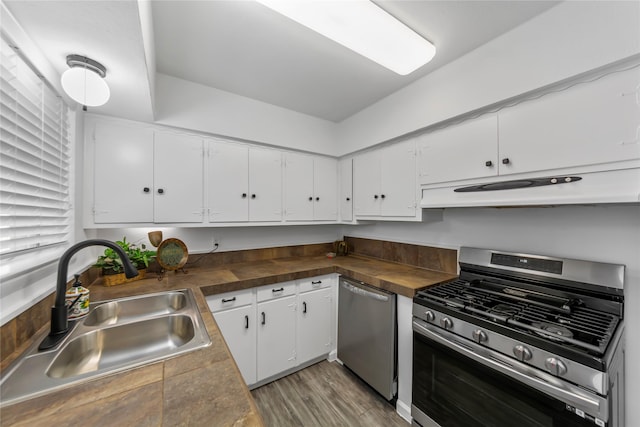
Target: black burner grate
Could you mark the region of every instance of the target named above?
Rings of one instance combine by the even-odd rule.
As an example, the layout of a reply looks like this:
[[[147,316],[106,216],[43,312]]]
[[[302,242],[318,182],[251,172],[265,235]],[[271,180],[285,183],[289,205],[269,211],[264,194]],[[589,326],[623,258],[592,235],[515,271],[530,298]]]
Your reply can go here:
[[[617,316],[587,307],[578,299],[573,299],[490,282],[483,280],[469,281],[462,279],[452,281],[431,287],[419,293],[419,298],[430,300],[438,304],[447,306],[493,322],[506,325],[563,346],[568,346],[599,355],[604,354],[620,320]]]

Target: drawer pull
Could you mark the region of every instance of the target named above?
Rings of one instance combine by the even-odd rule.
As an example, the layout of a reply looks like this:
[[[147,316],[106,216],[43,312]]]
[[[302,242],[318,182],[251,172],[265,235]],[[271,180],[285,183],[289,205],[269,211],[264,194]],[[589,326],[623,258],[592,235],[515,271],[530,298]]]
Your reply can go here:
[[[248,315],[245,315],[245,329],[248,329],[249,327],[249,319]]]
[[[307,306],[306,302],[303,302],[303,313],[307,313]]]
[[[316,281],[312,281],[311,284],[313,285],[317,285],[322,283],[322,281],[320,280]]]
[[[222,303],[226,303],[235,301],[236,299],[236,297],[231,297],[233,298],[225,299],[223,297],[222,302]]]
[[[264,325],[266,324],[266,317],[265,312],[261,312],[262,320],[261,324]]]
[[[272,289],[272,292],[275,293],[284,291],[284,288],[283,287],[276,289]]]

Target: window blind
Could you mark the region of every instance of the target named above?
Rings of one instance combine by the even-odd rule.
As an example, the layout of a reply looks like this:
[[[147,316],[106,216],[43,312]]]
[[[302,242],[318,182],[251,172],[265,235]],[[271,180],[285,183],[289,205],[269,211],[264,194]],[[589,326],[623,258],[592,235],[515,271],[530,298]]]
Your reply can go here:
[[[51,260],[69,239],[70,227],[70,152],[69,109],[61,98],[48,86],[39,77],[5,40],[1,38],[0,43],[0,244],[0,278],[16,274]],[[57,251],[50,250],[58,245]]]

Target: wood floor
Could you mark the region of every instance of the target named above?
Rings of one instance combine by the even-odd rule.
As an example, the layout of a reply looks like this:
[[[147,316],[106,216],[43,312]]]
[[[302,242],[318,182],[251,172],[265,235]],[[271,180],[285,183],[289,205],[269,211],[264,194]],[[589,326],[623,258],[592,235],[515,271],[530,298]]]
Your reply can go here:
[[[352,427],[364,426],[371,427],[381,426],[388,427],[409,427],[408,423],[395,412],[395,408],[352,373],[335,361],[331,363],[326,360],[254,390],[252,394],[267,427],[325,427],[329,426]]]

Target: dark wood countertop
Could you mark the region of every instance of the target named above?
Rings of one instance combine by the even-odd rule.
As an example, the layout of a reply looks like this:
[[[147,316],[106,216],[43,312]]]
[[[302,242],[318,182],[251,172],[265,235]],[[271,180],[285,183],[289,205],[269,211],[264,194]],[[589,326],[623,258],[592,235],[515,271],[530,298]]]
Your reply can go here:
[[[420,289],[455,278],[455,275],[359,256],[352,255],[330,259],[323,256],[286,258],[238,263],[215,267],[190,267],[187,274],[170,272],[159,281],[154,273],[141,280],[113,287],[103,287],[100,279],[90,286],[92,301],[97,301],[184,288],[192,288],[212,342],[211,346],[176,357],[87,382],[17,404],[2,409],[0,425],[48,426],[52,423],[66,425],[77,422],[90,425],[174,426],[178,425],[263,426],[262,419],[206,303],[205,296],[332,273],[338,273],[410,298]],[[39,341],[48,332],[48,325],[32,338]],[[25,345],[15,352],[25,351]]]

